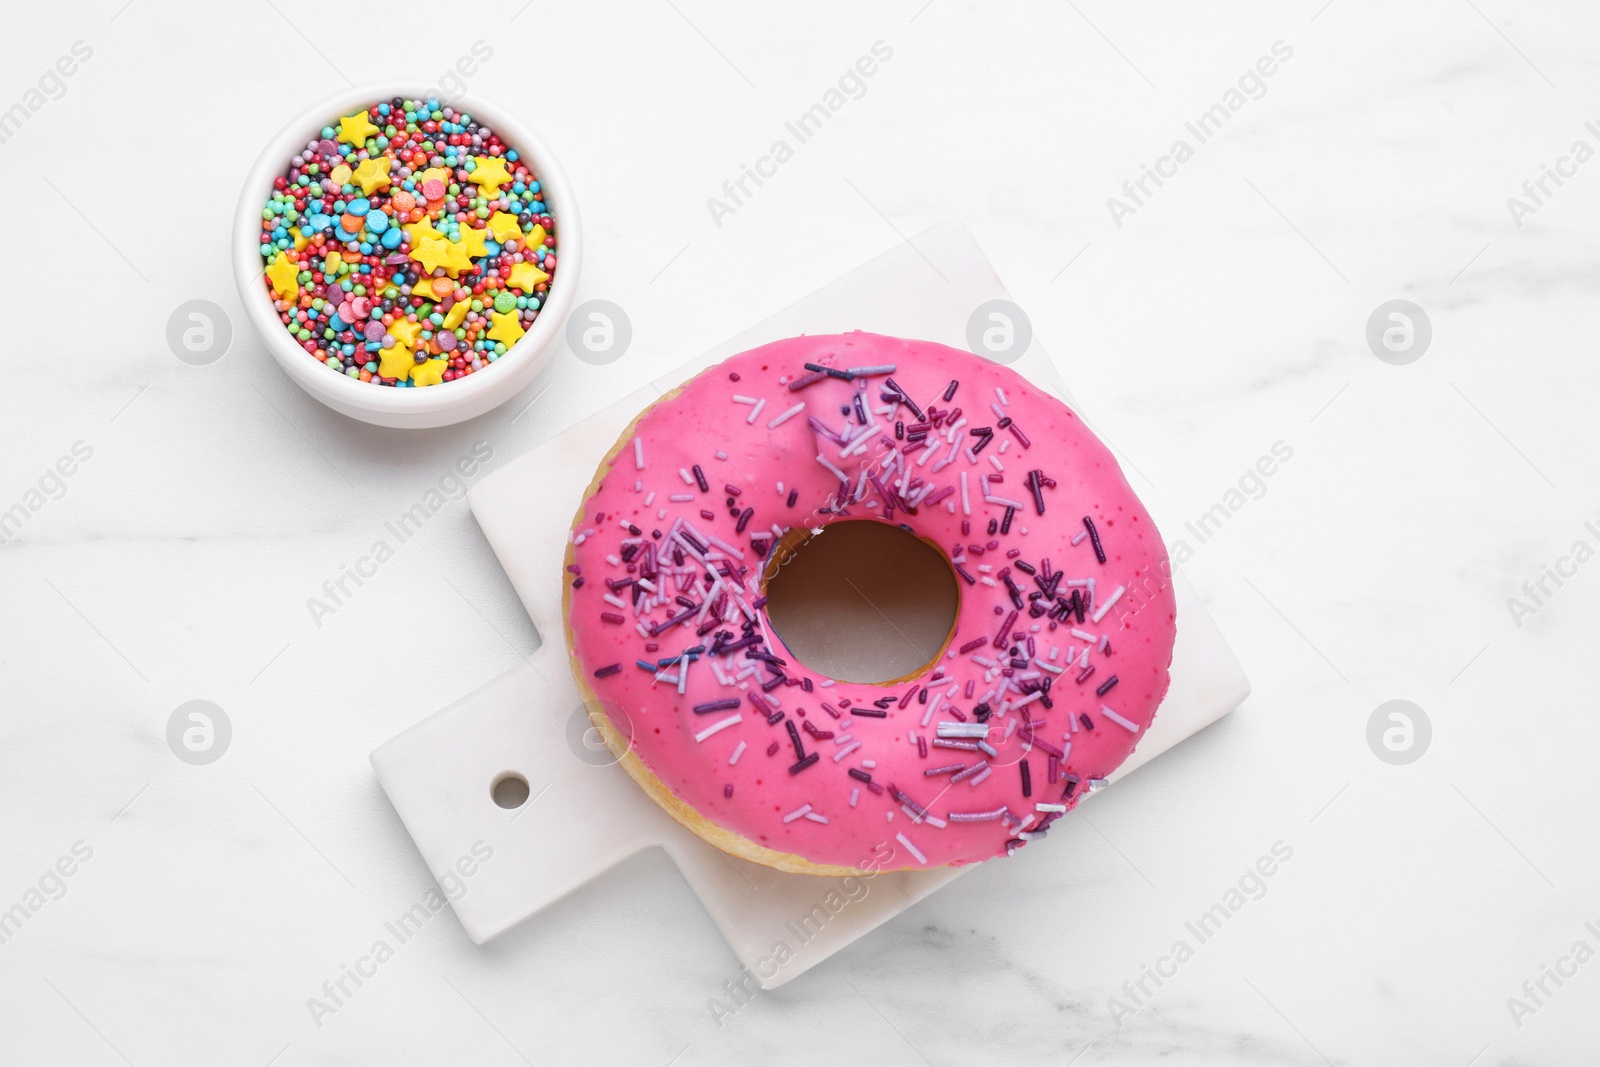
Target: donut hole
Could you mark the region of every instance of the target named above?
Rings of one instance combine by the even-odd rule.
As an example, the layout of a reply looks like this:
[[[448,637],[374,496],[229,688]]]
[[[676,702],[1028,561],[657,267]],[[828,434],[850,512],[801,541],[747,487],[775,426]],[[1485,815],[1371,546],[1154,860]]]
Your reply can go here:
[[[812,670],[838,681],[881,684],[897,682],[924,672],[943,655],[952,635],[959,609],[960,593],[957,577],[942,551],[900,526],[873,520],[838,520],[779,549],[765,579],[766,609],[774,629],[793,657]]]
[[[495,778],[490,787],[490,795],[496,805],[504,809],[515,809],[521,807],[527,801],[530,794],[530,787],[526,778],[517,772],[508,772]]]

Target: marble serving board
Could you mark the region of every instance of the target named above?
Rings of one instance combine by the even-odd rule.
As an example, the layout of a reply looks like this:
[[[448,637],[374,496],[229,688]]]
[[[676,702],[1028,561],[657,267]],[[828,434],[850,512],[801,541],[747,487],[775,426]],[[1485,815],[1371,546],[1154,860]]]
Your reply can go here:
[[[932,228],[506,465],[471,490],[471,508],[543,641],[524,663],[389,741],[370,755],[376,775],[433,873],[446,881],[463,864],[474,867],[467,892],[451,902],[469,937],[481,944],[540,911],[645,847],[661,847],[671,857],[743,965],[764,989],[783,985],[972,868],[877,874],[859,881],[787,874],[729,857],[673,822],[618,768],[591,728],[567,664],[561,609],[564,553],[571,517],[598,464],[630,420],[662,394],[707,365],[764,342],[798,334],[862,329],[965,347],[970,309],[1007,294],[968,231],[956,224]],[[1114,782],[1233,710],[1249,692],[1242,670],[1190,585],[1175,575],[1178,627],[1169,695],[1133,756],[1110,778]],[[1042,346],[1035,340],[1013,368],[1073,404]],[[510,774],[526,778],[530,796],[521,806],[506,810],[492,799],[494,784]],[[493,848],[494,863],[476,867],[472,858],[486,846]]]

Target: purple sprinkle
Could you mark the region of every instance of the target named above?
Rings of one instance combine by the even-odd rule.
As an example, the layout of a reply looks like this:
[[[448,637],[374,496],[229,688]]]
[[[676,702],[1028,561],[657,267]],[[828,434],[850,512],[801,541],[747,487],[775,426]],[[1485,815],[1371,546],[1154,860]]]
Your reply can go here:
[[[724,710],[733,710],[740,707],[740,700],[736,698],[727,698],[696,705],[691,708],[695,714],[706,714]]]
[[[593,672],[594,677],[599,678],[604,678],[619,673],[622,669],[621,663],[615,663],[598,669]]]
[[[1090,516],[1084,516],[1082,521],[1090,536],[1091,542],[1098,562],[1102,564],[1106,563],[1107,559],[1095,526]]]

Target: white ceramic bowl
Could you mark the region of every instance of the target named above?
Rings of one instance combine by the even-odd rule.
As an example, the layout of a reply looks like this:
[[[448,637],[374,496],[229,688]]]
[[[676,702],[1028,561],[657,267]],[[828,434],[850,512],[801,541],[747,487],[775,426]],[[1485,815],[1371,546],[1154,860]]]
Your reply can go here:
[[[273,305],[262,277],[264,266],[259,250],[261,211],[272,194],[274,178],[285,171],[289,159],[328,124],[364,105],[393,98],[427,99],[438,91],[411,85],[371,85],[347,90],[318,101],[287,124],[268,143],[247,177],[236,213],[233,246],[234,271],[243,306],[268,349],[289,377],[320,402],[352,418],[387,427],[422,428],[453,424],[487,412],[522,390],[545,368],[556,352],[555,341],[575,301],[582,250],[578,212],[569,182],[550,149],[513,115],[468,93],[452,96],[447,103],[495,132],[527,160],[541,183],[544,202],[554,219],[558,246],[558,266],[544,304],[532,327],[493,366],[461,379],[419,389],[385,388],[329,370],[290,338]]]

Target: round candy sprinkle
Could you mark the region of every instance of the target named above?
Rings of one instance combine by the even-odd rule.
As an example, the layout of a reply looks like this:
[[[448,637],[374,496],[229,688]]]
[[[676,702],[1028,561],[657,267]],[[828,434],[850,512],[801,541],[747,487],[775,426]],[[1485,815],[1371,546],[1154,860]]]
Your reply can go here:
[[[268,291],[287,331],[306,352],[333,371],[377,385],[408,388],[441,384],[483,370],[507,352],[535,321],[547,295],[557,264],[556,226],[542,198],[542,185],[516,149],[468,116],[435,101],[395,98],[337,118],[293,156],[262,211],[261,251]]]

